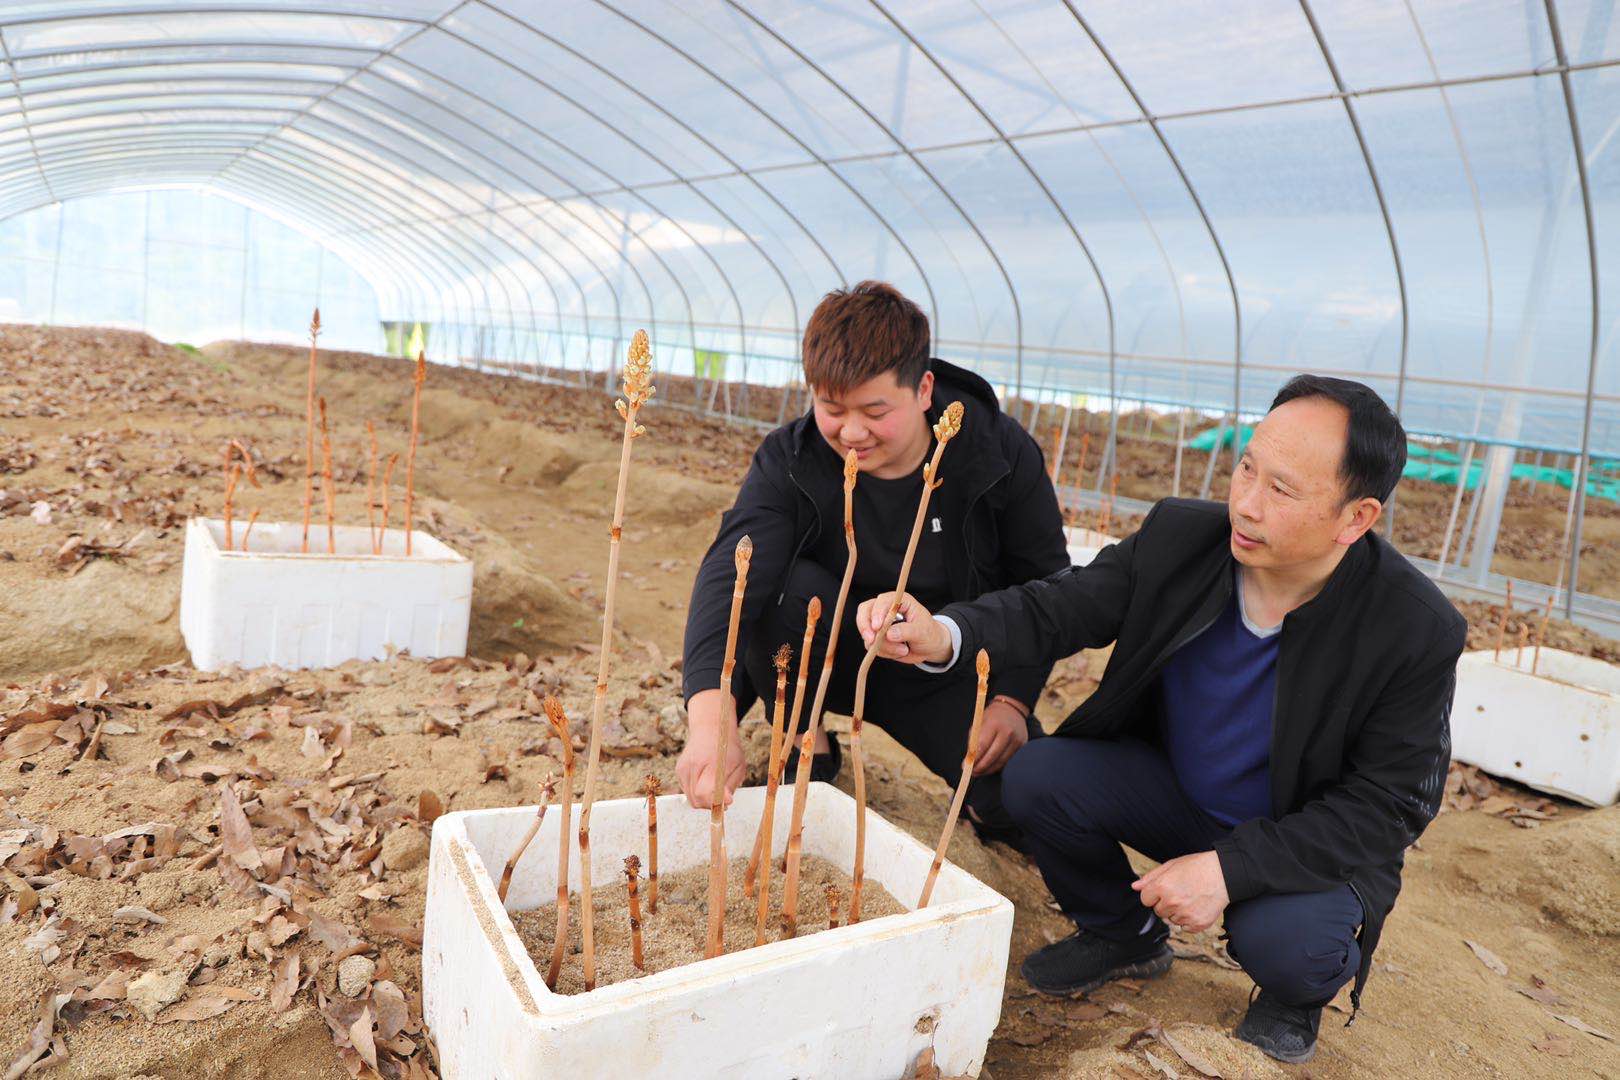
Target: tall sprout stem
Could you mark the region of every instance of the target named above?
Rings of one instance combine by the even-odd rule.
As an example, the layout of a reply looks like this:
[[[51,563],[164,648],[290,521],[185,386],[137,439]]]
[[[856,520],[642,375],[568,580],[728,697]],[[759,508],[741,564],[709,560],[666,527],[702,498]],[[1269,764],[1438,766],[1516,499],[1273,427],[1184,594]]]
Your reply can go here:
[[[335,490],[333,485],[332,458],[328,427],[326,403],[324,397],[318,398],[322,449],[322,486],[326,526],[328,534],[328,554],[335,554],[335,527],[334,523],[335,501]]]
[[[657,914],[658,883],[657,808],[657,800],[662,784],[656,775],[649,774],[644,781],[644,788],[647,798],[648,874],[648,906],[649,914]]]
[[[708,899],[708,923],[705,958],[719,956],[724,950],[727,863],[724,839],[725,782],[726,777],[725,756],[727,737],[737,724],[735,701],[731,693],[740,621],[753,545],[746,534],[737,543],[734,551],[735,579],[724,658],[719,689],[723,713],[721,724],[717,725],[710,813],[710,861]]]
[[[396,451],[390,455],[385,465],[384,470],[381,499],[381,519],[378,540],[379,551],[386,549],[386,536],[390,511],[390,498],[391,478],[400,454]]]
[[[259,487],[252,457],[239,440],[233,438],[227,442],[223,454],[223,463],[225,479],[223,514],[225,549],[230,551],[234,546],[233,526],[234,494],[241,475],[245,474],[252,487]],[[240,467],[234,463],[239,458],[241,462]]]
[[[555,796],[556,776],[548,773],[541,782],[539,799],[535,815],[529,827],[505,864],[497,889],[498,898],[504,905],[516,866],[540,829],[550,801]]]
[[[614,403],[624,422],[607,568],[598,678],[595,686],[587,754],[586,776],[581,803],[579,830],[584,985],[587,991],[595,987],[594,926],[591,898],[591,865],[589,853],[589,819],[596,792],[601,738],[612,658],[612,637],[619,572],[620,550],[632,443],[645,429],[635,421],[640,409],[656,391],[651,382],[651,350],[646,331],[637,329],[630,345],[622,380],[624,397]]]
[[[306,396],[306,470],[302,512],[302,527],[301,552],[306,554],[309,549],[309,537],[315,469],[314,454],[315,445],[314,436],[317,339],[321,329],[320,313],[318,307],[314,310],[309,328],[310,344]]]
[[[251,531],[260,513],[260,508],[255,508],[252,512],[242,537],[241,550],[245,552],[248,550],[248,542]]]
[[[638,881],[640,862],[638,856],[631,854],[624,859],[624,868],[627,880],[629,919],[632,941],[632,963],[637,970],[645,971],[640,907],[638,895]]]
[[[917,905],[919,910],[927,906],[946,853],[953,829],[958,819],[977,758],[979,734],[986,698],[990,665],[988,653],[981,648],[976,657],[977,684],[974,708],[962,770],[947,815],[941,837]]]
[[[800,742],[800,750],[795,777],[789,836],[784,865],[782,924],[785,937],[794,937],[797,929],[797,904],[802,844],[802,829],[815,741],[826,693],[830,683],[843,616],[856,565],[857,554],[853,516],[853,496],[858,474],[858,456],[852,449],[846,456],[844,464],[844,531],[846,543],[846,565],[834,606],[826,648],[815,694]],[[800,662],[805,663],[808,653],[807,648]]]
[[[414,462],[419,433],[419,419],[421,394],[426,374],[425,353],[419,350],[413,375],[413,384],[410,437],[407,455],[407,470],[405,508],[406,531],[405,553],[408,557],[412,554],[412,539],[414,516]],[[581,905],[588,911],[589,905]]]
[[[777,756],[781,751],[786,710],[786,687],[791,656],[791,647],[784,643],[778,650],[774,659],[776,670],[776,693],[771,738],[770,753],[767,765],[767,796],[761,817],[753,854],[745,874],[745,895],[755,896],[756,876],[762,841],[773,829],[772,813],[776,787],[774,771]],[[759,884],[757,909],[756,946],[764,943],[764,931],[768,908],[770,869],[770,859],[766,858],[764,864],[764,875]]]
[[[564,779],[563,794],[560,804],[561,816],[558,833],[558,858],[556,894],[556,924],[552,957],[545,981],[548,988],[554,989],[560,973],[568,933],[569,913],[569,876],[571,807],[574,789],[575,759],[569,723],[560,701],[549,694],[542,702],[549,722],[560,740]]]
[[[809,662],[815,630],[821,616],[822,606],[819,596],[812,596],[808,605],[806,627],[801,647],[792,711],[784,727],[779,716],[773,730],[767,777],[766,816],[762,820],[750,860],[745,886],[751,894],[758,863],[764,857],[768,862],[774,828],[774,802],[785,771],[788,752],[796,733],[806,697]],[[775,729],[782,726],[781,738]]]
[[[1508,620],[1513,608],[1513,589],[1512,580],[1507,581],[1505,603],[1499,620],[1493,656],[1493,661],[1499,662]]]
[[[371,554],[375,555],[379,553],[379,535],[376,529],[376,513],[377,509],[375,489],[379,463],[377,438],[373,421],[367,419],[366,424],[370,445],[367,479],[366,499],[368,515],[368,534],[370,541]]]
[[[935,445],[933,453],[923,472],[923,487],[912,529],[889,607],[869,645],[857,674],[850,739],[856,796],[856,835],[848,922],[852,925],[859,922],[864,878],[864,850],[866,815],[865,773],[861,742],[868,675],[889,626],[893,624],[902,601],[932,493],[942,482],[938,477],[939,463],[948,444],[960,430],[964,408],[960,400],[951,403],[934,427]]]

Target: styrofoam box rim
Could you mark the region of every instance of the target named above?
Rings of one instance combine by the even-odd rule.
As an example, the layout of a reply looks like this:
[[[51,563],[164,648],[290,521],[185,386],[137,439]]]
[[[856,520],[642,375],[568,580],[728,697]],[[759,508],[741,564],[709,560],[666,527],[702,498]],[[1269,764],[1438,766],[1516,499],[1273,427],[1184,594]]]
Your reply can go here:
[[[208,557],[249,563],[282,560],[330,565],[346,563],[361,565],[457,565],[470,563],[469,559],[433,535],[419,528],[412,530],[413,551],[412,555],[359,553],[353,554],[330,554],[323,550],[283,552],[227,550],[221,546],[224,524],[221,518],[194,517],[187,519],[187,531],[195,534]],[[283,529],[303,530],[301,522],[261,522],[253,523],[253,534],[258,535]],[[365,526],[335,525],[334,530],[338,536],[350,537],[369,531]],[[387,531],[388,537],[403,537],[403,528],[391,527]],[[246,529],[247,521],[238,519],[232,522],[237,530]],[[311,548],[315,548],[316,524],[311,523]],[[322,533],[326,530],[323,523],[319,528]]]
[[[1497,659],[1494,650],[1478,650],[1465,652],[1459,660],[1459,666],[1480,667],[1507,677],[1518,676],[1526,680],[1545,681],[1569,689],[1605,698],[1620,700],[1620,691],[1613,687],[1601,685],[1607,675],[1620,686],[1620,676],[1610,676],[1610,666],[1606,661],[1565,650],[1542,648],[1538,668],[1533,674],[1531,670],[1533,647],[1527,647],[1519,667],[1509,660],[1520,648],[1516,645],[1503,647],[1501,660]]]
[[[756,972],[778,971],[797,960],[811,960],[832,949],[920,932],[964,918],[989,915],[1001,909],[1011,912],[1011,901],[946,859],[942,866],[936,892],[947,885],[968,894],[953,901],[931,902],[929,906],[799,937],[772,942],[576,994],[558,994],[547,988],[497,894],[496,884],[467,832],[467,820],[503,816],[532,817],[535,806],[456,811],[436,819],[433,829],[433,851],[443,848],[457,864],[458,877],[464,869],[454,855],[459,852],[484,907],[490,913],[511,965],[524,982],[519,997],[528,997],[537,1007],[530,1020],[573,1022],[667,996],[672,991],[694,990],[722,984]],[[932,860],[932,851],[869,808],[867,825],[869,848],[875,832],[888,832]],[[812,782],[809,799],[842,803],[853,817],[854,799],[828,783]],[[691,812],[684,795],[675,794],[658,798],[661,824],[672,812]],[[597,801],[593,814],[612,804],[645,807],[645,797]],[[763,801],[763,788],[738,788],[733,803],[753,796]],[[577,869],[577,849],[570,870],[571,881]],[[896,895],[901,904],[915,903]],[[807,843],[806,854],[815,854]]]

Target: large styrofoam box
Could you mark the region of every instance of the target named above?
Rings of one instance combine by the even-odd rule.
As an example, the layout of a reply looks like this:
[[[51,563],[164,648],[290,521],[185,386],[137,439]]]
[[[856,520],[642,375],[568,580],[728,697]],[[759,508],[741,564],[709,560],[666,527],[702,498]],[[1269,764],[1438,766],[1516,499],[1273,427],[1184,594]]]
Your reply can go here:
[[[1092,529],[1076,526],[1068,526],[1064,529],[1071,566],[1087,566],[1104,547],[1118,543],[1118,538]]]
[[[1460,657],[1451,720],[1453,757],[1492,773],[1596,807],[1620,801],[1620,667],[1586,656],[1543,647],[1534,675],[1530,671],[1533,649],[1504,649],[1498,662],[1491,651],[1469,652]]]
[[[351,659],[376,660],[405,649],[420,659],[465,655],[473,577],[473,563],[421,529],[413,531],[411,556],[404,555],[405,530],[388,529],[379,555],[371,554],[370,530],[361,526],[336,526],[334,554],[326,553],[326,527],[311,524],[309,553],[301,553],[302,523],[255,523],[248,538],[251,550],[225,549],[222,521],[194,517],[187,522],[180,615],[181,629],[195,668],[212,671],[231,663],[248,669],[273,663],[289,669],[335,666]],[[240,545],[245,523],[237,522],[233,539]]]
[[[515,874],[503,909],[489,871],[499,873],[534,816],[532,807],[450,813],[434,822],[423,954],[424,1011],[446,1079],[584,1077],[881,1078],[899,1078],[928,1048],[944,1076],[977,1075],[1000,1013],[1014,910],[1006,898],[946,862],[928,907],[740,951],[574,995],[553,995],[529,958],[507,914],[554,903],[558,813],[549,813]],[[917,902],[933,853],[868,809],[866,873],[909,908]],[[645,799],[598,801],[592,815],[593,884],[621,881],[624,855],[646,856]],[[854,802],[829,784],[810,784],[803,849],[848,869],[853,860]],[[710,815],[672,794],[658,800],[660,875],[708,863]],[[726,816],[726,849],[732,858],[749,855],[765,797],[758,787],[739,789]],[[789,827],[790,798],[777,802],[775,850],[781,854]],[[577,846],[570,864],[571,889],[578,890]]]

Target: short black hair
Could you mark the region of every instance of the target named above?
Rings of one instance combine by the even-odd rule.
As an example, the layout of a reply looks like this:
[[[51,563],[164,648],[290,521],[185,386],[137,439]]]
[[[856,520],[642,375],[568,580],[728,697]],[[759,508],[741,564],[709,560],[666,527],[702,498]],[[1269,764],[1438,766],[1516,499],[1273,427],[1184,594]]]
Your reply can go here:
[[[1403,473],[1407,457],[1406,433],[1399,419],[1382,398],[1368,386],[1355,381],[1319,375],[1301,374],[1292,378],[1279,390],[1270,406],[1272,410],[1297,398],[1322,397],[1344,406],[1349,414],[1347,441],[1340,467],[1346,502],[1370,497],[1386,503]]]

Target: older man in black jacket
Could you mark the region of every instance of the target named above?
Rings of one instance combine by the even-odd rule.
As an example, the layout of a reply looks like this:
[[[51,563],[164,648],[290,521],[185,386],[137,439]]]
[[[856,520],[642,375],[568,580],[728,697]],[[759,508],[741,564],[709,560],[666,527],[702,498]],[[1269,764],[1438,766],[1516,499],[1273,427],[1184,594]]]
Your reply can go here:
[[[922,493],[922,465],[933,447],[932,424],[953,400],[966,405],[963,425],[940,466],[945,485],[933,494],[909,579],[914,593],[937,606],[1042,577],[1069,564],[1056,497],[1038,445],[1015,421],[1000,412],[993,389],[978,376],[929,355],[929,321],[917,306],[885,283],[865,282],[827,295],[807,323],[803,348],[806,380],[815,393],[814,409],[765,437],[696,577],[687,621],[683,673],[690,731],[676,770],[682,789],[695,806],[708,807],[716,766],[724,768],[727,799],[743,777],[743,754],[735,723],[774,682],[770,658],[782,643],[800,649],[809,600],[819,596],[824,614],[810,655],[812,679],[818,674],[848,553],[842,526],[844,456],[855,453],[860,471],[853,498],[857,561],[825,708],[847,715],[863,650],[853,611],[858,601],[894,585]],[[952,786],[959,776],[973,706],[974,673],[932,674],[881,664],[869,676],[866,715]],[[966,796],[967,817],[986,838],[1021,842],[1000,801],[1000,768],[1039,729],[1030,714],[1050,672],[1050,660],[998,667],[983,722],[985,745]],[[735,711],[724,708],[719,689],[734,575],[732,549],[744,534],[752,537],[754,552],[740,628],[739,665],[732,682]],[[822,732],[812,763],[812,777],[829,780],[839,771],[840,748]],[[728,726],[726,761],[715,762],[716,724]]]
[[[1300,375],[1282,389],[1240,459],[1227,505],[1174,498],[1156,504],[1137,533],[1103,552],[1094,563],[930,614],[923,603],[905,599],[906,622],[885,630],[884,654],[908,662],[953,663],[957,655],[986,647],[997,664],[1044,664],[1088,647],[1115,646],[1099,688],[1049,738],[1026,747],[1005,769],[1005,804],[1024,829],[1042,874],[1078,932],[1029,955],[1021,970],[1034,988],[1054,994],[1081,992],[1118,977],[1162,975],[1171,965],[1167,921],[1197,932],[1223,916],[1231,953],[1260,987],[1237,1034],[1282,1061],[1306,1061],[1314,1051],[1322,1006],[1350,979],[1356,1008],[1384,922],[1398,893],[1404,853],[1438,811],[1449,757],[1449,710],[1467,623],[1436,587],[1371,529],[1405,466],[1405,434],[1398,420],[1370,388],[1343,380]],[[1130,870],[1121,843],[1161,862],[1140,879]],[[858,612],[864,637],[875,635],[886,596]]]

